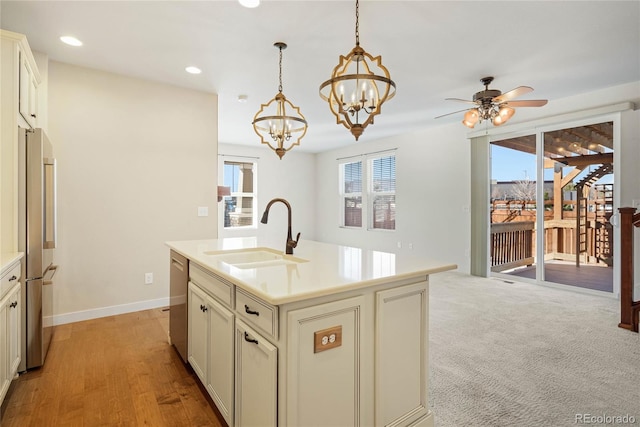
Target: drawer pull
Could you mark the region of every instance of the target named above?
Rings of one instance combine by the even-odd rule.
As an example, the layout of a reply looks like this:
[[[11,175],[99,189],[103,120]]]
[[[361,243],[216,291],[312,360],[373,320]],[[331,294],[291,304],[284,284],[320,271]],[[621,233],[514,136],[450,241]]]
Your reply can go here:
[[[10,304],[11,309],[12,308],[15,308],[18,304],[17,300],[16,302],[15,300],[14,302]]]
[[[13,281],[17,279],[17,276],[13,275],[10,279],[9,277],[9,282]]]
[[[254,311],[250,309],[248,305],[245,304],[245,311],[247,314],[259,316],[260,313],[258,311]]]
[[[247,332],[244,332],[244,337],[245,341],[256,344],[256,345],[259,344],[258,340],[251,338],[250,337]]]

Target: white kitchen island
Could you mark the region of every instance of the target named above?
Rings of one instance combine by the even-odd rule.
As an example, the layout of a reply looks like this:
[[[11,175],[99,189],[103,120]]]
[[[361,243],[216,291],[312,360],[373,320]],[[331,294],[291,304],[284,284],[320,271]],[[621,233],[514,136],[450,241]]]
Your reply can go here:
[[[457,268],[457,266],[403,254],[397,254],[302,240],[293,255],[283,255],[284,243],[279,247],[251,238],[167,242],[174,262],[176,253],[188,259],[188,360],[227,422],[231,426],[433,426],[433,415],[428,405],[428,275]]]

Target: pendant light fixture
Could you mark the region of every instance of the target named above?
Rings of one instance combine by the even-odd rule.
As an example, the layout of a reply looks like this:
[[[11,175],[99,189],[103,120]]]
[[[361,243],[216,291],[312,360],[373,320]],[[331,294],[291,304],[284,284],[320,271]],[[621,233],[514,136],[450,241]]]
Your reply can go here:
[[[389,72],[382,64],[380,56],[374,57],[362,48],[359,41],[359,1],[356,0],[356,18],[355,31],[356,45],[347,56],[340,56],[339,63],[334,69],[330,79],[320,85],[320,97],[328,102],[331,110],[335,117],[337,124],[342,124],[349,129],[357,141],[360,136],[368,125],[373,123],[375,116],[381,113],[381,106],[395,95],[395,83],[391,80]]]
[[[282,76],[282,51],[288,46],[282,42],[277,42],[273,45],[279,49],[279,81],[278,92],[275,97],[265,104],[261,104],[261,108],[256,114],[252,123],[255,131],[260,137],[263,144],[267,144],[282,159],[285,153],[298,144],[307,131],[307,121],[300,111],[300,109],[288,100],[283,93]],[[285,149],[285,143],[289,145]]]

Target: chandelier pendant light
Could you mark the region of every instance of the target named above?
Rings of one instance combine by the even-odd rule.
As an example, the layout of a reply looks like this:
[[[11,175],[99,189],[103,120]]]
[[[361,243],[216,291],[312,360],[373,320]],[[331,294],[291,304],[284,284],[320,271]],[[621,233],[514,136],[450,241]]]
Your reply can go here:
[[[333,70],[331,78],[320,85],[320,97],[329,103],[329,107],[336,118],[336,123],[344,125],[353,135],[357,141],[364,130],[369,124],[373,124],[375,116],[381,113],[381,106],[395,95],[396,88],[388,70],[382,63],[381,56],[374,57],[362,48],[359,41],[359,1],[356,0],[356,18],[355,31],[356,45],[347,56],[340,55],[338,64]]]
[[[256,113],[252,122],[254,130],[261,139],[261,143],[268,145],[281,159],[287,151],[291,150],[294,146],[299,145],[307,130],[307,121],[300,111],[300,109],[287,99],[283,93],[282,76],[282,50],[286,49],[287,45],[282,42],[277,42],[273,45],[279,49],[279,81],[278,92],[275,97],[265,104],[261,104],[260,110]]]

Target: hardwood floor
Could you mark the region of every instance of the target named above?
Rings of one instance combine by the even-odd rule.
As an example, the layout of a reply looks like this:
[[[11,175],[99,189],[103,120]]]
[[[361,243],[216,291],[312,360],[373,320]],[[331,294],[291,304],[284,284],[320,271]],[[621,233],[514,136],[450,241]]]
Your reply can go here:
[[[173,347],[168,344],[167,336],[169,315],[167,310],[156,309],[57,326],[44,367],[27,372],[14,381],[2,406],[1,427],[55,426],[222,426],[210,400],[191,369],[185,365]]]
[[[577,268],[574,263],[555,262],[547,262],[544,267],[546,281],[561,284],[608,292],[613,292],[613,267],[583,265]],[[507,274],[534,279],[536,276],[536,265],[519,269]]]

